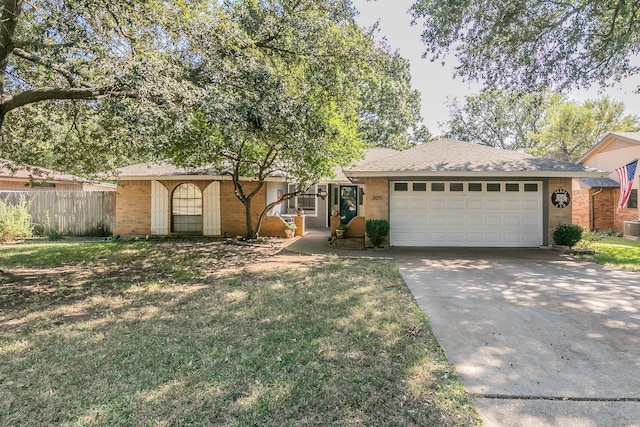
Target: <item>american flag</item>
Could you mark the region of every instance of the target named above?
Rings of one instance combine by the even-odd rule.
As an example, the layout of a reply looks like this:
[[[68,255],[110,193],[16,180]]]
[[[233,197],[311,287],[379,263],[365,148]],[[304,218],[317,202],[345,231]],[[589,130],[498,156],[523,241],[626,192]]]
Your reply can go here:
[[[620,196],[619,200],[618,209],[624,208],[626,205],[630,195],[636,170],[638,163],[637,158],[635,161],[631,162],[620,168],[616,169],[618,175],[620,186]]]

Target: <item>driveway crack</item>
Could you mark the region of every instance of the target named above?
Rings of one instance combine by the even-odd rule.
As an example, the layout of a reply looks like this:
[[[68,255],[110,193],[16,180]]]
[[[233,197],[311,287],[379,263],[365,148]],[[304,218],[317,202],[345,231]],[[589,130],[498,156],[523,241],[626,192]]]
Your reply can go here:
[[[492,394],[471,393],[473,397],[477,398],[488,399],[515,400],[534,400],[557,401],[589,402],[640,402],[640,397],[577,397],[555,396],[520,395]]]

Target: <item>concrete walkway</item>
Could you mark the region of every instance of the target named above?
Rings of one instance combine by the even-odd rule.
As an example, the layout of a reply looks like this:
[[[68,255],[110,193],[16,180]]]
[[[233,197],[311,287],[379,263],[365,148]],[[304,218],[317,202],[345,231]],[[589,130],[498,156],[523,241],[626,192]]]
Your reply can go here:
[[[393,257],[405,281],[429,319],[435,334],[467,390],[473,394],[477,409],[486,426],[640,426],[640,274],[606,269],[598,265],[577,260],[547,249],[398,248],[382,251],[335,250],[327,245],[328,234],[313,232],[291,245],[288,249],[296,252],[344,256]]]

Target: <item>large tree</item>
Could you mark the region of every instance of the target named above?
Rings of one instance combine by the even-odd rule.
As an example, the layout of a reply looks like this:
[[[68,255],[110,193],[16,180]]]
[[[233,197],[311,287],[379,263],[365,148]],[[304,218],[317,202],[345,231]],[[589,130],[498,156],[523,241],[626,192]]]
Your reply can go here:
[[[366,145],[385,145],[406,144],[408,133],[420,116],[415,114],[416,93],[407,89],[406,62],[374,41],[372,35],[357,26],[349,2],[338,0],[280,0],[258,1],[246,0],[225,4],[220,15],[204,15],[198,22],[201,32],[190,32],[184,43],[184,63],[189,66],[189,80],[201,93],[189,106],[186,119],[165,152],[179,164],[194,166],[209,164],[232,179],[236,196],[245,208],[246,238],[254,237],[266,212],[276,204],[294,196],[322,178],[332,175],[335,167],[349,164]],[[255,224],[252,206],[253,199],[272,177],[284,178],[295,185],[293,190],[262,209]],[[220,33],[221,25],[229,35],[222,53],[220,42],[210,34]],[[391,112],[392,104],[407,105],[408,112]],[[386,91],[397,81],[400,89]],[[384,107],[372,100],[381,100],[387,96]]]
[[[451,100],[449,106],[450,112],[448,121],[444,124],[447,137],[505,149],[527,152],[535,146],[536,142],[532,137],[532,133],[538,131],[539,123],[554,100],[560,99],[560,95],[546,91],[527,93],[502,89],[491,89],[478,94],[465,97],[464,102],[460,104],[457,100]]]
[[[624,103],[611,101],[608,97],[595,100],[589,100],[582,103],[570,102],[558,102],[552,103],[541,120],[537,130],[531,132],[531,138],[537,143],[529,150],[532,154],[541,155],[567,161],[577,161],[601,139],[609,132],[618,131],[637,131],[640,127],[640,119],[634,115],[624,115]]]
[[[510,0],[453,1],[449,0],[416,0],[412,8],[413,17],[425,27],[421,37],[427,48],[426,54],[436,60],[452,52],[459,62],[455,72],[462,76],[484,82],[489,85],[526,89],[548,86],[561,89],[571,86],[605,85],[638,72],[639,68],[632,60],[640,51],[640,0],[576,0],[568,1]]]
[[[637,131],[640,126],[640,119],[633,115],[626,115],[623,103],[613,101],[606,97],[582,102],[568,100],[560,94],[547,91],[531,93],[525,93],[503,89],[492,89],[473,96],[466,97],[465,102],[461,105],[454,101],[451,107],[450,119],[444,126],[448,128],[446,135],[453,138],[491,146],[525,152],[539,156],[568,161],[576,161],[599,141],[609,131]]]
[[[178,24],[188,28],[190,19],[182,3],[176,5],[148,0],[129,2],[98,2],[90,0],[63,1],[59,0],[1,0],[0,9],[0,156],[24,161],[35,160],[65,161],[65,166],[75,172],[96,170],[110,165],[106,160],[149,151],[149,146],[141,146],[150,139],[140,137],[156,131],[170,121],[172,108],[188,91],[183,86],[183,70],[173,54],[181,33]],[[193,1],[189,6],[195,13],[204,6]]]

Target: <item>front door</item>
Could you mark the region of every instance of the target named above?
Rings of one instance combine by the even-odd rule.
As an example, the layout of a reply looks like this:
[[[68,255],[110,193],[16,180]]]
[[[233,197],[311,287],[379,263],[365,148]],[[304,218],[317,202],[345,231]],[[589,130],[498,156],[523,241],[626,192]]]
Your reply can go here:
[[[357,210],[358,206],[357,195],[358,186],[340,186],[340,215],[342,224],[348,224],[352,218],[356,217],[358,214]]]

